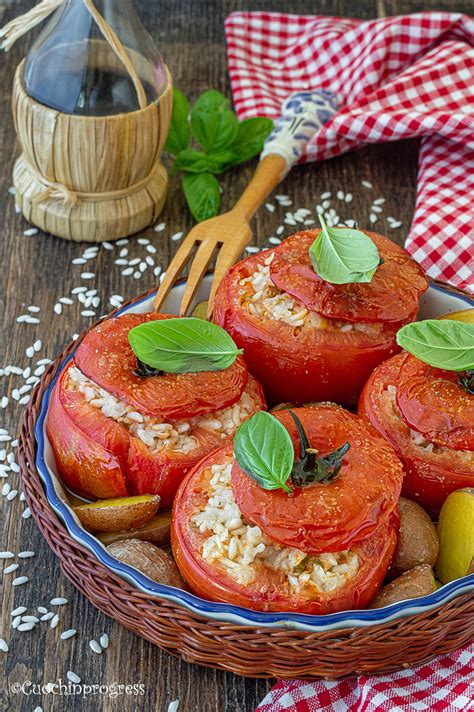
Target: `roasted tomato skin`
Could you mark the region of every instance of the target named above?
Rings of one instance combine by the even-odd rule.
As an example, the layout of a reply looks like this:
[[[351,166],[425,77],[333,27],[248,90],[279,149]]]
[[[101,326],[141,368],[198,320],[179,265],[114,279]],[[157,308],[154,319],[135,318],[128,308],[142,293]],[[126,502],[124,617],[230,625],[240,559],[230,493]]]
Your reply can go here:
[[[238,357],[230,367],[221,371],[175,374],[168,373],[153,377],[142,378],[134,374],[137,362],[128,340],[128,332],[136,326],[153,321],[174,318],[170,315],[148,313],[144,314],[130,314],[109,318],[87,333],[76,351],[74,359],[77,366],[85,375],[114,396],[132,406],[140,413],[166,419],[183,419],[204,414],[225,408],[239,399],[248,380],[248,372],[242,356]]]
[[[369,283],[332,284],[324,280],[316,274],[309,257],[309,249],[322,230],[301,231],[289,237],[274,250],[274,258],[270,266],[271,279],[277,287],[297,298],[308,308],[326,316],[351,322],[377,322],[401,324],[412,321],[417,312],[420,294],[428,288],[428,282],[420,266],[409,256],[407,252],[387,238],[374,232],[364,232],[375,243],[382,261]]]
[[[194,434],[199,444],[191,453],[165,452],[152,454],[142,441],[131,434],[125,426],[103,415],[101,411],[88,404],[81,393],[66,388],[67,368],[61,375],[53,390],[47,425],[48,436],[51,442],[61,477],[70,489],[93,499],[118,497],[130,494],[160,494],[162,508],[170,507],[178,485],[187,472],[208,452],[221,445],[223,441],[217,434],[203,428],[195,429]],[[261,387],[251,376],[245,389],[260,407],[265,408],[265,403]]]
[[[459,381],[457,372],[433,368],[407,353],[400,367],[397,390],[397,403],[401,416],[408,426],[421,433],[428,441],[457,450],[474,450],[474,396],[466,391]]]
[[[386,574],[396,546],[396,526],[391,522],[384,524],[355,549],[359,558],[359,569],[355,577],[333,592],[322,593],[313,588],[297,594],[291,593],[285,575],[263,567],[259,570],[255,582],[243,585],[231,578],[223,567],[215,562],[211,564],[200,556],[200,547],[203,537],[190,523],[191,516],[207,498],[209,478],[205,472],[211,465],[223,463],[232,453],[232,448],[224,447],[210,455],[195,467],[181,484],[174,502],[171,533],[173,554],[181,573],[195,594],[208,600],[233,604],[260,611],[293,612],[316,615],[366,607],[377,592]]]
[[[129,495],[120,457],[113,453],[108,451],[98,442],[77,427],[60,400],[60,388],[58,383],[52,393],[47,423],[47,433],[52,446],[59,472],[64,482],[73,490],[79,493],[90,494],[97,499],[104,499]]]
[[[393,520],[401,489],[403,477],[402,466],[392,447],[355,415],[336,405],[323,404],[315,406],[292,410],[300,419],[311,446],[323,455],[349,442],[351,447],[344,457],[340,472],[331,482],[323,484],[316,483],[302,488],[294,487],[291,496],[282,489],[264,490],[234,462],[232,473],[232,486],[236,501],[246,520],[258,526],[272,541],[313,554],[348,549],[365,539],[383,525]],[[288,412],[280,411],[273,414],[287,428],[294,445],[296,459],[300,458],[300,446],[295,424]]]
[[[414,443],[408,426],[401,417],[399,411],[387,406],[387,386],[398,386],[401,371],[408,356],[407,354],[399,354],[380,365],[370,377],[360,397],[358,409],[359,415],[369,421],[376,430],[391,443],[404,465],[405,474],[402,490],[403,495],[418,502],[432,517],[436,517],[444,501],[450,492],[465,487],[474,487],[474,459],[464,462],[459,452],[440,449],[436,452],[429,452]],[[444,420],[443,414],[440,414],[440,422]]]
[[[375,367],[399,351],[396,341],[396,332],[399,327],[415,318],[416,308],[404,322],[396,324],[384,324],[379,331],[372,333],[356,329],[345,331],[315,328],[308,325],[298,329],[281,321],[259,319],[241,304],[241,280],[249,276],[272,252],[268,251],[246,259],[232,267],[221,282],[216,295],[213,320],[227,331],[239,347],[244,349],[245,360],[250,371],[262,385],[269,403],[289,401],[301,404],[313,401],[332,401],[348,405],[355,404],[366,381]]]

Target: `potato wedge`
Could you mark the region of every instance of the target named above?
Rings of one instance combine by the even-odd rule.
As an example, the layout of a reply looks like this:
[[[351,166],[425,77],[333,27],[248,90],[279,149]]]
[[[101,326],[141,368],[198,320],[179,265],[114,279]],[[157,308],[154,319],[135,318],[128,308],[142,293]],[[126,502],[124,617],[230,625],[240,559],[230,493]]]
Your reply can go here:
[[[187,588],[185,583],[174,560],[165,552],[151,543],[135,539],[118,540],[106,547],[111,555],[123,562],[137,569],[156,582],[180,588]]]
[[[396,602],[423,596],[436,591],[437,587],[432,568],[426,564],[424,564],[404,573],[386,585],[381,589],[371,604],[370,608],[380,608]]]
[[[400,519],[400,524],[397,548],[389,572],[389,578],[396,578],[403,573],[423,564],[433,567],[438,556],[439,546],[438,537],[435,526],[429,516],[421,506],[413,501],[402,497],[399,501],[398,508]]]
[[[464,488],[452,492],[446,499],[441,510],[438,523],[438,533],[440,544],[439,556],[436,565],[436,572],[439,579],[444,583],[460,578],[474,572],[474,488]]]
[[[137,539],[155,544],[156,546],[165,547],[169,545],[170,541],[171,517],[171,510],[164,510],[159,512],[147,522],[139,528],[134,528],[127,531],[117,532],[99,532],[96,537],[106,545],[108,545],[118,540],[133,539]]]
[[[141,495],[139,496],[118,498],[102,500],[77,506],[73,506],[73,510],[86,528],[92,531],[109,532],[117,532],[142,526],[155,515],[159,507],[160,499],[159,495]]]
[[[192,312],[192,316],[203,320],[207,320],[207,316],[208,302],[206,301],[200,301],[195,307]]]

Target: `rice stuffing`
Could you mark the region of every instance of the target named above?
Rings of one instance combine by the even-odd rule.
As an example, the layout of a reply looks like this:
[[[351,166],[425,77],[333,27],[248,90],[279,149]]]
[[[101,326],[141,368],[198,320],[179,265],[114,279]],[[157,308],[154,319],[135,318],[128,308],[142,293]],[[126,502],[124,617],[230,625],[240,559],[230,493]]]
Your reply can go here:
[[[75,365],[69,369],[65,388],[80,391],[90,405],[98,409],[106,416],[125,426],[133,436],[138,437],[154,454],[166,449],[186,454],[192,452],[198,445],[197,439],[193,435],[193,431],[198,428],[214,432],[224,439],[232,435],[240,424],[251,415],[255,408],[254,400],[244,391],[239,401],[233,405],[210,414],[193,417],[183,420],[175,420],[163,421],[138,412],[132,407],[110,394],[84,375]]]
[[[267,538],[258,527],[246,523],[235,500],[231,485],[231,472],[233,460],[229,460],[226,464],[211,466],[210,495],[205,507],[191,518],[191,524],[204,534],[210,534],[203,542],[201,553],[204,559],[209,562],[217,562],[225,568],[230,576],[241,584],[249,584],[257,578],[260,566],[285,573],[291,591],[295,593],[306,587],[312,587],[323,593],[335,591],[356,575],[359,568],[358,555],[349,550],[310,556],[297,549],[280,546]]]
[[[397,420],[401,422],[406,429],[410,432],[411,439],[414,445],[425,453],[430,453],[436,455],[444,455],[448,454],[461,465],[468,465],[472,463],[473,459],[473,453],[468,450],[455,450],[435,443],[428,440],[420,433],[408,427],[401,417],[396,401],[396,386],[389,384],[385,391],[386,406],[387,410],[391,411]]]
[[[257,264],[257,270],[247,277],[239,280],[241,301],[252,315],[262,320],[274,320],[283,322],[293,327],[301,327],[306,326],[316,329],[322,329],[341,332],[360,331],[372,334],[379,334],[384,329],[383,324],[355,322],[348,322],[327,318],[314,311],[309,310],[298,300],[277,288],[270,279],[270,265],[275,254],[271,254],[261,263]]]

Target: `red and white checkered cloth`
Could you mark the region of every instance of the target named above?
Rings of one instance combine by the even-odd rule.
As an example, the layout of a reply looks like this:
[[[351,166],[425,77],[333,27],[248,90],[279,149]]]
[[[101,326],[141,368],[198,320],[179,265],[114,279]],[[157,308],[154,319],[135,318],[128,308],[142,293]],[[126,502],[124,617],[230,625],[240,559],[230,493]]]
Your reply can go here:
[[[255,712],[406,712],[410,710],[421,712],[468,712],[474,710],[474,644],[464,649],[443,657],[414,669],[407,669],[390,675],[373,677],[363,676],[330,682],[326,681],[311,682],[303,681],[279,682],[270,692]]]
[[[422,137],[419,164],[418,187],[415,215],[405,247],[432,278],[439,278],[466,289],[474,290],[474,19],[458,13],[431,12],[363,21],[347,18],[316,16],[299,16],[262,12],[235,12],[226,19],[228,59],[235,108],[240,118],[262,115],[274,118],[279,115],[282,102],[292,92],[319,88],[335,92],[342,108],[311,138],[304,160],[326,159],[367,143],[391,141],[418,136]]]

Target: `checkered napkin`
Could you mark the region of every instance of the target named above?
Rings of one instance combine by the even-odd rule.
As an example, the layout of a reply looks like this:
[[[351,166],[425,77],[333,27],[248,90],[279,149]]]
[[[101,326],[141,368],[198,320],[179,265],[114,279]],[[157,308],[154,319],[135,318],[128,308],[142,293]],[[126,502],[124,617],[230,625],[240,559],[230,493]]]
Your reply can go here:
[[[235,107],[240,119],[262,114],[275,119],[285,98],[294,91],[321,89],[335,92],[341,108],[310,140],[302,160],[326,159],[365,144],[421,136],[421,143],[415,215],[405,246],[431,277],[442,279],[462,288],[474,290],[474,19],[458,13],[430,12],[365,21],[336,17],[287,15],[262,12],[235,12],[228,17],[225,25],[228,50],[228,60]]]
[[[443,657],[414,669],[408,669],[386,676],[369,677],[364,676],[331,682],[327,681],[309,682],[304,681],[280,682],[273,688],[255,712],[402,712],[410,710],[433,712],[468,712],[474,710],[474,644],[464,649]]]

